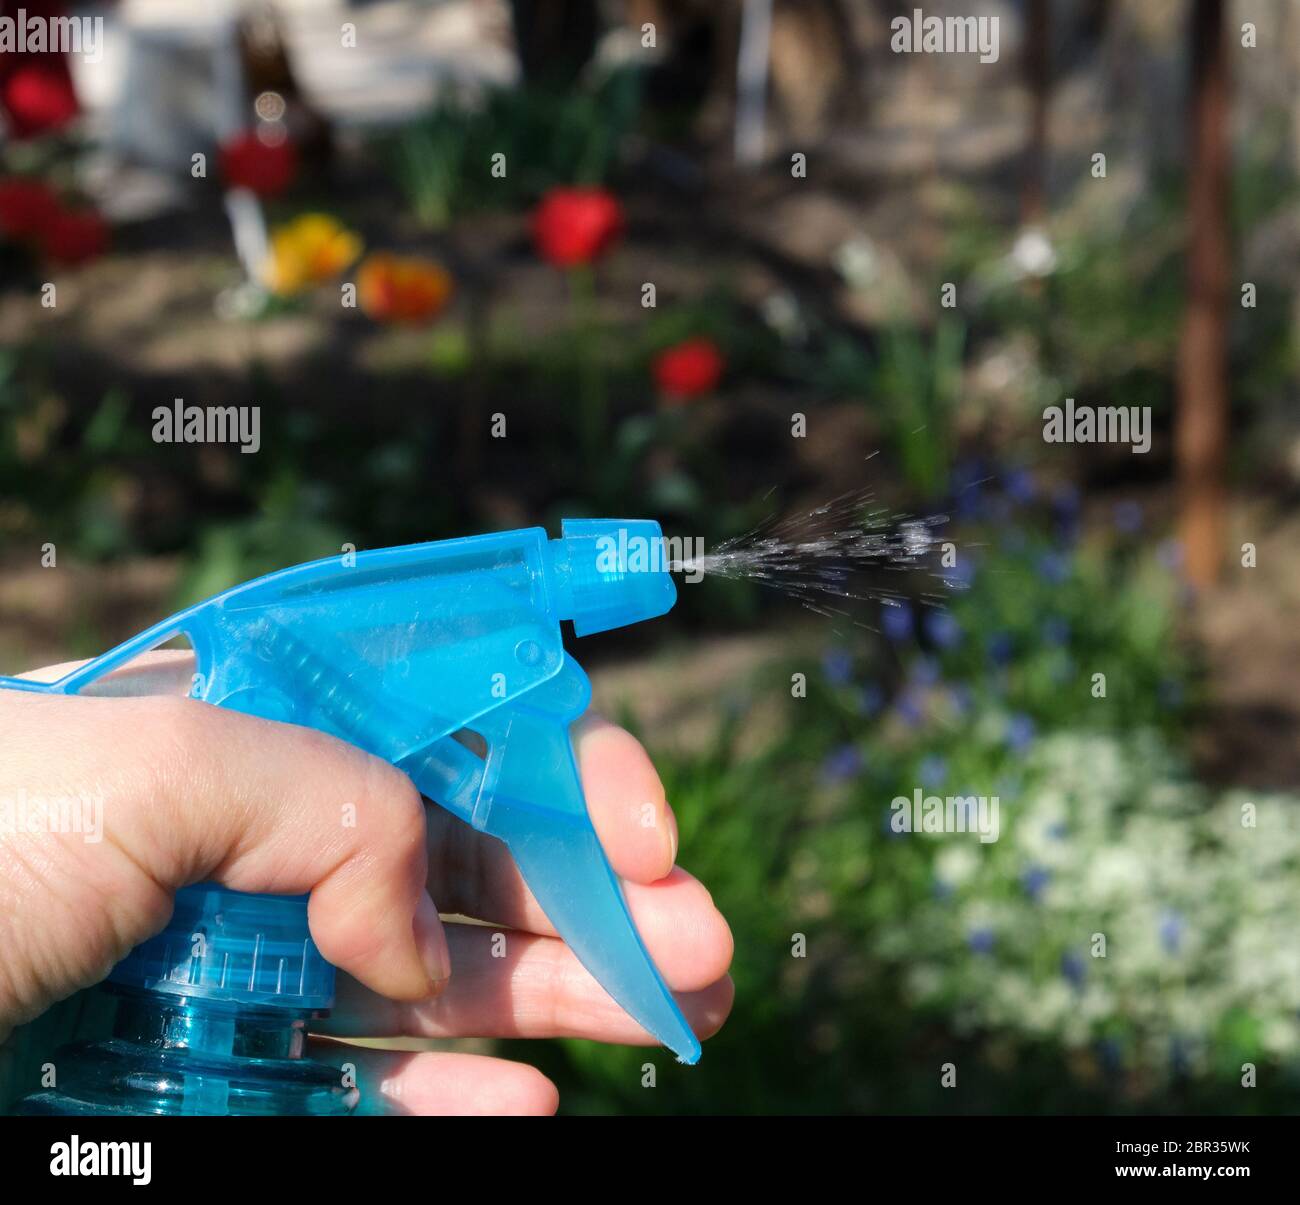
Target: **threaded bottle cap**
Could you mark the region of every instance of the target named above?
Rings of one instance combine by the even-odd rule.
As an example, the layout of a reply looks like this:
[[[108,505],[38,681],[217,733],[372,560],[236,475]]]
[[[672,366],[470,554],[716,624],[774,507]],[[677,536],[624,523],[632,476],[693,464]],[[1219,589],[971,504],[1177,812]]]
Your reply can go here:
[[[327,1010],[333,1004],[335,969],[320,954],[310,936],[307,921],[307,896],[248,895],[211,884],[196,884],[178,891],[172,918],[162,932],[133,949],[110,973],[110,982],[154,992],[301,1011]]]

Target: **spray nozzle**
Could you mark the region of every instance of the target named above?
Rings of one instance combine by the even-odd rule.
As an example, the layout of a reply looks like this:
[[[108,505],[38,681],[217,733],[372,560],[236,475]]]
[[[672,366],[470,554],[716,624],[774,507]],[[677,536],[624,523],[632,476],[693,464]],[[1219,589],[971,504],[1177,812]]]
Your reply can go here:
[[[671,574],[660,524],[652,520],[610,519],[565,519],[562,524],[562,538],[551,541],[553,576],[560,616],[573,620],[575,633],[580,637],[651,619],[669,612],[676,600],[676,589]]]

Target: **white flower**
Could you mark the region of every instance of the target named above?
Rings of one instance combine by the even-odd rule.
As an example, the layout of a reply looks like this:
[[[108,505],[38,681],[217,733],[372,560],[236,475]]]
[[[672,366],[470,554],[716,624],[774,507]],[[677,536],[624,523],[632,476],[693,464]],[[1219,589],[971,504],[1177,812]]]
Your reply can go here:
[[[1142,891],[1146,878],[1145,866],[1136,851],[1120,845],[1101,847],[1089,861],[1084,871],[1081,886],[1081,897],[1098,906],[1106,906],[1123,901]]]
[[[862,290],[870,288],[878,282],[881,270],[881,256],[872,240],[865,235],[860,234],[844,242],[833,252],[832,261],[836,269],[852,288]]]
[[[800,342],[807,336],[807,325],[797,300],[789,291],[779,290],[767,295],[761,303],[761,309],[764,320],[781,338],[789,342]]]
[[[1300,1047],[1300,1028],[1294,1018],[1273,1018],[1262,1027],[1260,1035],[1261,1044],[1268,1052],[1276,1057],[1292,1056]]]
[[[937,856],[935,867],[937,876],[940,881],[955,887],[963,886],[980,867],[980,857],[969,842],[956,843],[947,842]]]
[[[1038,227],[1031,227],[1022,231],[1015,241],[1011,253],[1011,260],[1017,274],[1022,277],[1046,277],[1054,271],[1058,262],[1055,250],[1046,233]]]

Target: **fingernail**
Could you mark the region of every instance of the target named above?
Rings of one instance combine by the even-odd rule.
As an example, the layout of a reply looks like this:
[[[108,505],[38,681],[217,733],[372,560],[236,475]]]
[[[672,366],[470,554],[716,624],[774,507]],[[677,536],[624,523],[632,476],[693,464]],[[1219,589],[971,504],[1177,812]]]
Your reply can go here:
[[[429,995],[434,996],[440,994],[451,974],[450,954],[445,933],[435,905],[427,893],[422,893],[417,908],[413,924],[413,932],[418,952],[429,980]]]
[[[666,807],[669,834],[670,838],[670,866],[675,864],[677,854],[679,846],[679,834],[675,816],[670,806]]]

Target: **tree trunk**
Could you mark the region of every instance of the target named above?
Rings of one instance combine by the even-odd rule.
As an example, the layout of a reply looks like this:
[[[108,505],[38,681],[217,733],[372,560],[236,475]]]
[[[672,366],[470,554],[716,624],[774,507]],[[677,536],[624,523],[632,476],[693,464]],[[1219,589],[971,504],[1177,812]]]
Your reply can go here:
[[[1187,297],[1180,344],[1175,446],[1181,497],[1180,533],[1187,575],[1194,585],[1209,586],[1218,578],[1224,545],[1225,462],[1228,426],[1227,311],[1230,263],[1228,200],[1230,153],[1228,138],[1228,87],[1223,0],[1193,0],[1191,39],[1190,151],[1188,184],[1189,240],[1187,259]]]
[[[1042,225],[1047,213],[1046,185],[1048,146],[1048,119],[1050,95],[1050,49],[1049,10],[1047,0],[1029,0],[1023,69],[1029,92],[1030,124],[1024,159],[1021,192],[1021,224],[1025,227]]]
[[[516,46],[524,79],[529,83],[559,88],[572,86],[592,57],[601,30],[596,0],[512,0],[511,5]]]

